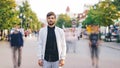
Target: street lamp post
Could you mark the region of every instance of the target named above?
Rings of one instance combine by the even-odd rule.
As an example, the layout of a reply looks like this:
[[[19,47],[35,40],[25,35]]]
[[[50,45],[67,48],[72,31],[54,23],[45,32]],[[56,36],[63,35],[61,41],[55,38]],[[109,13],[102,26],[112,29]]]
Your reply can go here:
[[[29,18],[28,17],[29,23],[27,23],[27,26],[29,29],[32,22],[32,20],[33,19]]]
[[[21,12],[19,17],[21,20],[20,24],[21,22],[21,28],[23,28],[23,23],[25,18],[25,14],[24,16]]]
[[[20,25],[21,23],[21,28],[22,28],[23,16],[23,14],[21,12],[19,17],[21,20]]]

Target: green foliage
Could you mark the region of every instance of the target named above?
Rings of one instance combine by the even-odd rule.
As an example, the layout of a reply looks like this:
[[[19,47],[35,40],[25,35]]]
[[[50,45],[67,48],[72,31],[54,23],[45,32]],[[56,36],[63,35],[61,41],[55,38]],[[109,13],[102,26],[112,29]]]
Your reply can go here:
[[[22,14],[22,16],[20,17],[22,20],[22,27],[25,29],[38,30],[40,27],[40,22],[38,20],[37,16],[32,10],[30,7],[29,3],[26,1],[24,3],[23,1],[23,6],[19,6],[20,12],[19,10],[19,15]]]
[[[63,25],[66,27],[71,27],[71,21],[70,17],[65,14],[60,14],[58,17],[58,19],[56,25],[60,27],[61,29]]]
[[[20,21],[17,17],[18,12],[17,12],[15,8],[16,8],[16,5],[15,0],[1,0],[0,3],[0,27],[1,31],[3,29],[8,29],[12,28],[13,25],[18,23]]]
[[[112,3],[116,6],[118,11],[120,11],[120,0],[114,0]]]
[[[96,24],[94,25],[104,26],[108,26],[114,24],[114,21],[112,20],[115,20],[119,18],[119,15],[115,5],[111,3],[113,2],[110,2],[112,1],[107,0],[103,1],[97,4],[90,9],[88,13],[88,17],[86,19],[83,23],[83,25]]]

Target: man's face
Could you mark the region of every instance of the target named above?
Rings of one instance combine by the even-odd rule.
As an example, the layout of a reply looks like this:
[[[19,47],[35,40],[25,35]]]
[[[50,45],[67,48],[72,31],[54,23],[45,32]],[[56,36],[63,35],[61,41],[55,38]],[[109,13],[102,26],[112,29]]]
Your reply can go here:
[[[56,19],[54,15],[50,15],[52,16],[47,17],[47,21],[49,26],[54,26],[56,21]]]

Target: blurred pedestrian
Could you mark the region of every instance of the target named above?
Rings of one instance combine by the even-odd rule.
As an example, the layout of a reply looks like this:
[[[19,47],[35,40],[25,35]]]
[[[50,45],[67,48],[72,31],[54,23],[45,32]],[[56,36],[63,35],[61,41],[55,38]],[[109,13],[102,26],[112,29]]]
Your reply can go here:
[[[38,58],[39,58],[38,60],[38,64],[44,68],[58,68],[63,66],[65,62],[66,51],[66,47],[65,36],[63,29],[59,28],[60,27],[55,26],[56,22],[56,16],[54,12],[49,12],[46,17],[48,24],[48,25],[40,29],[39,34],[39,42],[38,40],[39,44],[38,49],[39,49]]]
[[[98,68],[98,64],[99,54],[98,56],[99,52],[99,46],[100,42],[99,33],[96,31],[92,31],[92,32],[89,37],[89,44],[91,52],[92,66],[96,66],[94,67]]]
[[[14,68],[20,67],[21,63],[22,54],[23,40],[22,33],[19,31],[18,26],[15,26],[14,30],[13,31],[10,36],[10,43],[12,50],[13,56],[13,60]],[[17,55],[17,53],[18,53],[18,54]]]

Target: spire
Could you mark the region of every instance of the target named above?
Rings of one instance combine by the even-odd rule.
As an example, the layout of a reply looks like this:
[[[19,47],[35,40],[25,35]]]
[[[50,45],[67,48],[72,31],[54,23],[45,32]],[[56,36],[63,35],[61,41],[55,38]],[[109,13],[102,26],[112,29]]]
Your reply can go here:
[[[70,12],[70,10],[69,6],[67,6],[66,11],[66,12]]]

